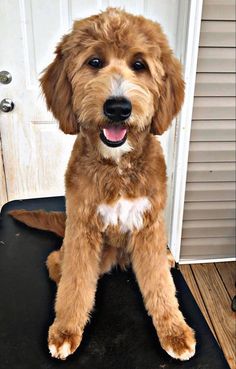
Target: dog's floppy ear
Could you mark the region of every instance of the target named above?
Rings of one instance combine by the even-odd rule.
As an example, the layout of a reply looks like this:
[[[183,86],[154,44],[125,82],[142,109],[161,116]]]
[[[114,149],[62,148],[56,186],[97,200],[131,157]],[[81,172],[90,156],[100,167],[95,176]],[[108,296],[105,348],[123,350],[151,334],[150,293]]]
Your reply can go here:
[[[56,56],[54,60],[45,70],[40,80],[42,89],[45,96],[48,109],[52,112],[54,116],[59,122],[60,128],[64,133],[69,134],[75,134],[79,132],[79,126],[76,120],[76,117],[73,111],[72,100],[72,90],[70,82],[67,75],[65,61],[65,56],[62,54],[61,47],[62,42],[56,49]]]
[[[170,49],[166,47],[162,55],[161,59],[162,65],[164,69],[165,75],[163,76],[162,83],[160,90],[160,95],[158,99],[158,103],[157,108],[152,121],[151,129],[151,133],[156,135],[160,135],[166,131],[170,125],[173,119],[177,114],[180,110],[184,99],[184,82],[182,76],[182,67],[179,61],[175,57]]]

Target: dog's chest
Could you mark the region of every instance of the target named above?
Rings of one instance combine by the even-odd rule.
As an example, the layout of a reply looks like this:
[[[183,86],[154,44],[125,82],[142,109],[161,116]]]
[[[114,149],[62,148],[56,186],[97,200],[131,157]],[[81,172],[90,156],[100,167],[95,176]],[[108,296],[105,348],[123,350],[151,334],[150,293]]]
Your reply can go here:
[[[114,226],[120,226],[121,232],[125,232],[142,229],[143,225],[143,217],[145,212],[151,209],[151,203],[147,197],[141,197],[133,200],[129,200],[121,198],[113,205],[108,205],[103,203],[99,205],[97,209],[97,213],[101,216],[104,224],[104,229],[111,225]]]

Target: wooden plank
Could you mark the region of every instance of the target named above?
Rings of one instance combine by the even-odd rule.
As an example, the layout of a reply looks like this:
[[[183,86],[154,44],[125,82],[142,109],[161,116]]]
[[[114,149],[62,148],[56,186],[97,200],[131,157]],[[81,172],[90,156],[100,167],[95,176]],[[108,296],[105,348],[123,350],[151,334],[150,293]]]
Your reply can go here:
[[[236,80],[236,75],[232,73],[197,73],[195,89],[195,96],[235,96],[236,94],[236,86],[235,88]]]
[[[193,120],[191,128],[191,142],[204,141],[211,142],[222,141],[226,142],[226,141],[230,142],[235,141],[236,136],[235,127],[235,120]]]
[[[234,262],[229,262],[225,263],[219,263],[215,264],[216,267],[220,275],[229,294],[232,300],[235,295],[236,295],[236,289],[235,285],[236,281],[236,263]]]
[[[211,320],[217,336],[226,358],[231,368],[235,368],[235,359],[236,361],[235,352],[236,343],[235,332],[235,313],[231,309],[231,300],[217,271],[214,264],[200,264],[196,265],[192,265],[192,269],[205,304],[207,305]]]
[[[229,20],[236,20],[235,0],[204,0],[203,7],[202,19],[205,20]]]
[[[204,21],[204,19],[201,23],[200,46],[203,47],[234,47],[235,45],[235,23],[233,22],[217,21]]]
[[[221,73],[235,73],[236,69],[235,56],[235,48],[201,48],[200,46],[199,50],[198,61],[197,72]]]
[[[196,301],[196,302],[200,309],[212,332],[216,339],[217,339],[215,331],[212,324],[208,313],[202,298],[198,287],[191,269],[190,265],[180,265],[180,270],[184,277],[186,282],[192,293]]]
[[[233,219],[235,218],[236,210],[236,205],[234,202],[228,201],[217,201],[207,202],[209,201],[204,202],[198,201],[200,202],[187,202],[185,203],[184,212],[184,220],[188,220],[213,219]]]

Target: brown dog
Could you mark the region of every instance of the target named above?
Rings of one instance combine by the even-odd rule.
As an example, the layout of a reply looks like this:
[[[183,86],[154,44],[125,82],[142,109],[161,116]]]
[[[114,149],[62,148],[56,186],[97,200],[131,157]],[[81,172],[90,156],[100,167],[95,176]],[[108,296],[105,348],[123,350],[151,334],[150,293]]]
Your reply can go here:
[[[184,96],[184,84],[181,73],[181,65],[174,56],[159,25],[140,16],[135,16],[120,10],[110,8],[105,12],[74,23],[73,32],[64,36],[57,48],[55,60],[45,71],[41,81],[48,107],[60,123],[60,127],[65,133],[78,134],[74,146],[66,173],[66,216],[59,213],[48,214],[37,212],[30,215],[24,212],[13,212],[14,216],[31,225],[54,231],[63,236],[66,221],[65,235],[62,248],[48,256],[47,263],[50,275],[58,284],[55,308],[56,318],[49,330],[49,349],[53,357],[64,359],[75,351],[81,341],[84,329],[94,304],[94,297],[99,276],[118,264],[124,267],[131,261],[148,313],[152,317],[161,345],[168,354],[177,359],[186,360],[195,354],[194,332],[186,323],[178,307],[174,284],[169,270],[166,249],[167,240],[162,213],[166,202],[166,168],[161,147],[154,135],[164,133],[181,107]]]

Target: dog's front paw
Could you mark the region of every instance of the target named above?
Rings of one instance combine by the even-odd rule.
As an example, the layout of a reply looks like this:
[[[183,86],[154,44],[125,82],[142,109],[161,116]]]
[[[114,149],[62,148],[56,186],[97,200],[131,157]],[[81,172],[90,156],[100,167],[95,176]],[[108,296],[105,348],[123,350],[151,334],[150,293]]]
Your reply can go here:
[[[81,341],[82,335],[80,334],[70,333],[70,332],[66,330],[60,329],[59,328],[55,322],[50,328],[49,330],[48,341],[48,346],[52,357],[59,359],[64,360],[76,350],[79,345]]]
[[[188,360],[194,356],[195,352],[196,342],[194,332],[187,324],[183,324],[185,325],[179,327],[175,327],[172,333],[160,338],[160,341],[163,348],[169,355],[175,359],[178,359],[182,361]]]

